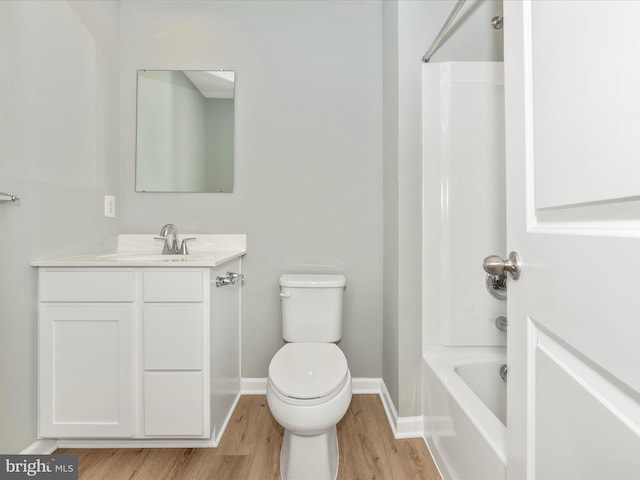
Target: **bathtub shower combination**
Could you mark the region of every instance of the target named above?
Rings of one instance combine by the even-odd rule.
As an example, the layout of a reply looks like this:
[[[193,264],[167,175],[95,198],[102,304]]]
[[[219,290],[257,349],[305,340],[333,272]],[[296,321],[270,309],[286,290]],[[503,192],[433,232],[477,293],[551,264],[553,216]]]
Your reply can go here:
[[[448,62],[444,63],[424,63],[423,68],[423,167],[424,174],[423,265],[423,406],[425,439],[445,479],[500,479],[506,476],[506,318],[506,303],[503,295],[489,295],[489,283],[481,263],[488,253],[506,251],[503,62]]]

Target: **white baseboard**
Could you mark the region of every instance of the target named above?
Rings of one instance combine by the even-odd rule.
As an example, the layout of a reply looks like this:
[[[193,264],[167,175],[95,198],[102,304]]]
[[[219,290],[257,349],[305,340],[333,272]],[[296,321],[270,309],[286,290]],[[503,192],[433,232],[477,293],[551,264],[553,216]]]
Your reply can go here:
[[[357,395],[361,395],[371,393],[380,394],[380,386],[382,383],[382,378],[354,378],[351,380],[352,392]],[[243,378],[240,382],[240,393],[243,395],[267,395],[267,378]]]
[[[352,378],[352,394],[381,394],[381,387],[383,382],[381,378],[365,378],[362,377],[358,378]]]
[[[351,381],[352,391],[354,394],[359,395],[370,393],[380,394],[380,387],[382,380],[381,378],[353,378]],[[240,382],[240,393],[243,395],[267,395],[267,378],[243,378]]]
[[[382,380],[381,387],[381,397],[382,403],[395,438],[397,439],[410,438],[419,438],[423,437],[423,416],[405,417],[401,417],[399,416],[391,398],[389,391]]]
[[[32,443],[19,453],[22,455],[46,455],[50,454],[58,448],[58,444],[57,440],[53,439],[38,439]]]
[[[352,378],[352,394],[380,394],[382,379],[378,378]],[[241,395],[266,395],[267,385],[267,378],[241,378]]]
[[[267,378],[241,378],[241,386],[240,390],[242,395],[266,395],[267,385]]]

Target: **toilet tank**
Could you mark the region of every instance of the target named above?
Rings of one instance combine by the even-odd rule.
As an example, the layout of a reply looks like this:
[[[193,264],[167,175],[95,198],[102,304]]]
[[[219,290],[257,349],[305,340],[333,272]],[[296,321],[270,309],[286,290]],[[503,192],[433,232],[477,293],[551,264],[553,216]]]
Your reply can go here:
[[[335,342],[340,340],[342,331],[342,308],[343,292],[347,281],[343,275],[313,274],[285,274],[280,277],[280,292],[282,308],[283,337],[286,342]]]

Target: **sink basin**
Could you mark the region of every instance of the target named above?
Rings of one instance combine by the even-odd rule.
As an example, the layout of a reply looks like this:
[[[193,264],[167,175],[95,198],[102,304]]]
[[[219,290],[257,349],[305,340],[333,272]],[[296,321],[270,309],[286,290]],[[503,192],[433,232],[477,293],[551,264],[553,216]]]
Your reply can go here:
[[[193,255],[171,255],[159,254],[122,252],[120,253],[114,253],[96,256],[98,259],[117,262],[119,261],[134,262],[153,262],[157,261],[168,262],[185,262],[190,259],[201,258],[203,257],[199,255],[191,256]]]

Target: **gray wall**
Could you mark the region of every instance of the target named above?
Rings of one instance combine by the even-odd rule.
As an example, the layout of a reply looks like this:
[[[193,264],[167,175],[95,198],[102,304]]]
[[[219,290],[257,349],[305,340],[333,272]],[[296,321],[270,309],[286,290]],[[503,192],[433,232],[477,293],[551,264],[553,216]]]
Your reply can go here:
[[[384,264],[383,378],[400,416],[420,415],[421,301],[421,262],[427,265],[432,259],[421,259],[422,213],[422,149],[421,112],[422,58],[455,4],[454,0],[407,1],[399,0],[385,0],[383,4],[384,54]],[[431,61],[473,61],[502,60],[502,33],[494,31],[489,25],[490,18],[502,12],[502,2],[498,0],[469,0],[462,9],[447,41],[433,57]]]
[[[300,269],[343,273],[347,276],[342,347],[355,377],[380,377],[382,373],[382,105],[381,4],[377,1],[232,2],[172,1],[128,1],[121,4],[121,157],[122,193],[120,200],[123,230],[131,232],[157,232],[164,223],[175,223],[182,232],[247,233],[249,250],[245,262],[242,338],[242,376],[265,377],[270,358],[282,344],[278,279],[282,273]],[[134,192],[135,138],[135,70],[140,69],[226,69],[236,71],[235,185],[233,194],[158,194]]]
[[[30,266],[31,260],[83,251],[105,250],[108,239],[113,239],[117,230],[116,220],[103,217],[103,194],[118,194],[118,157],[119,153],[118,108],[118,4],[101,2],[74,3],[43,1],[0,1],[0,106],[0,191],[18,194],[22,198],[18,204],[0,203],[0,251],[3,264],[0,270],[0,453],[18,453],[36,439],[36,395],[37,291],[36,270]]]

